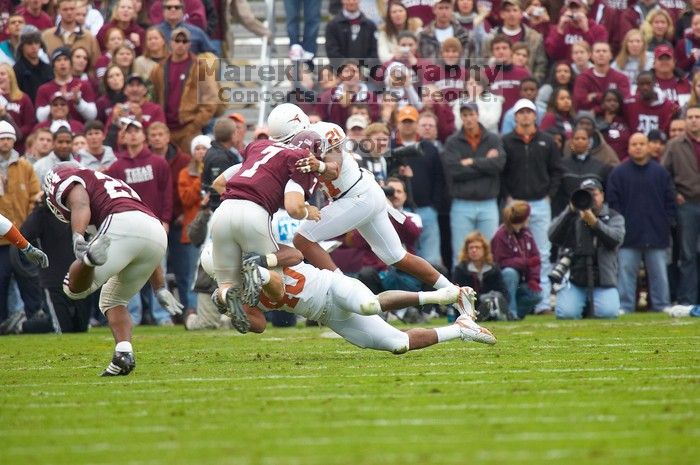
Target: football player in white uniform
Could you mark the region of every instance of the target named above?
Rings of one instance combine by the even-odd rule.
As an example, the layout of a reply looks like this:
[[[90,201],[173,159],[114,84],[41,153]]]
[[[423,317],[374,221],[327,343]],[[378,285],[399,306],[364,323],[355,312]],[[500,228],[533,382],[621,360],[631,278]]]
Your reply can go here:
[[[360,280],[302,263],[302,254],[295,249],[282,245],[275,255],[278,266],[282,266],[284,275],[259,267],[264,285],[257,308],[245,307],[251,322],[251,332],[264,332],[265,320],[260,311],[275,310],[289,311],[316,321],[330,328],[349,342],[359,347],[387,351],[398,354],[455,339],[495,345],[496,339],[490,332],[473,321],[473,289],[453,286],[428,292],[387,291],[375,296]],[[413,328],[405,332],[400,331],[379,317],[378,313],[429,303],[442,304],[456,304],[461,314],[453,324],[435,329]],[[202,267],[209,273],[214,272],[210,249],[204,248],[201,258]],[[266,256],[253,256],[246,261],[265,264]],[[283,298],[275,302],[267,297],[267,291],[272,295],[279,295],[283,286]]]
[[[345,148],[346,136],[342,128],[332,123],[318,122],[299,132],[289,142],[307,148],[324,160],[312,156],[297,162],[302,172],[318,172],[324,174],[329,170],[325,158],[333,157],[334,163],[340,164],[338,176],[332,179],[319,178],[320,186],[331,202],[321,210],[321,219],[317,222],[304,221],[294,237],[294,246],[301,251],[308,261],[319,268],[333,270],[337,268],[330,256],[319,246],[318,242],[334,238],[354,229],[358,230],[370,245],[374,253],[385,263],[409,274],[437,289],[456,286],[424,259],[406,251],[389,217],[390,213],[399,223],[404,220],[403,214],[390,207],[382,190],[371,173],[360,168],[350,151]]]

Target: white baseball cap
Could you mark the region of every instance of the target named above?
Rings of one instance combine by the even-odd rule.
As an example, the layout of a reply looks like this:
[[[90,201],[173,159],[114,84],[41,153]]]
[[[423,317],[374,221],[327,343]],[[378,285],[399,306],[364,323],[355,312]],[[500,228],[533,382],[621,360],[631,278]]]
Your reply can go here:
[[[530,100],[525,98],[520,98],[515,104],[513,108],[514,114],[517,114],[520,110],[525,109],[529,109],[536,113],[536,107],[534,103]]]

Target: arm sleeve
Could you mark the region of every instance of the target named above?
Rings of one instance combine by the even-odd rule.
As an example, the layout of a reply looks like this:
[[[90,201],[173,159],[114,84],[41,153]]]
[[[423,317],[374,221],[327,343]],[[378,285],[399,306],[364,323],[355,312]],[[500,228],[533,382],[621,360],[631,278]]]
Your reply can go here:
[[[617,214],[611,215],[610,220],[606,223],[599,219],[595,226],[592,229],[594,233],[600,240],[603,245],[608,249],[613,250],[622,244],[625,236],[625,227],[624,216]]]
[[[97,114],[97,108],[95,102],[89,102],[84,99],[81,99],[76,106],[77,111],[81,114],[86,121],[96,118]]]
[[[50,112],[50,106],[48,105],[42,106],[38,106],[38,104],[37,103],[36,113],[36,117],[38,122],[40,123],[45,121],[48,119]]]
[[[10,230],[13,225],[11,221],[4,216],[4,215],[0,214],[0,235],[4,236]]]

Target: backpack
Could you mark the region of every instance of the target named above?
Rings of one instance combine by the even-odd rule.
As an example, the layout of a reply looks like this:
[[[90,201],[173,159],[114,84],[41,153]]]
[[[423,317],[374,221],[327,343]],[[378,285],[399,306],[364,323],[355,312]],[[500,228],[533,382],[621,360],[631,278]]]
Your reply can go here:
[[[479,296],[476,309],[477,313],[477,322],[490,321],[510,321],[514,319],[509,310],[508,302],[501,292],[495,291],[491,291]]]

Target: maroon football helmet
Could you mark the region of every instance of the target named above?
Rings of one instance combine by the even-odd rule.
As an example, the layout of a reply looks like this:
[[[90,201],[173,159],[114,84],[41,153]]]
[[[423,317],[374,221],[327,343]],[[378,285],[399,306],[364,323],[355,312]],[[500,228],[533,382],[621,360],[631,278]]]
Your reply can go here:
[[[302,130],[291,139],[289,143],[290,145],[309,150],[312,153],[318,158],[320,158],[322,153],[323,140],[319,134],[311,130]]]

